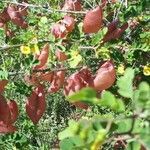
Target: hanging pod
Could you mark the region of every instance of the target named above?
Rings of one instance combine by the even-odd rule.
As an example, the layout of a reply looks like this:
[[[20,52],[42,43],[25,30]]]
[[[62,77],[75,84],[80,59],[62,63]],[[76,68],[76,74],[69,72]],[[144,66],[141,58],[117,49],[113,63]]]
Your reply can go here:
[[[91,10],[88,12],[87,13],[84,19],[83,24],[83,32],[86,33],[97,33],[100,29],[102,25],[102,21],[103,15],[102,8],[101,6],[97,6],[95,9]]]

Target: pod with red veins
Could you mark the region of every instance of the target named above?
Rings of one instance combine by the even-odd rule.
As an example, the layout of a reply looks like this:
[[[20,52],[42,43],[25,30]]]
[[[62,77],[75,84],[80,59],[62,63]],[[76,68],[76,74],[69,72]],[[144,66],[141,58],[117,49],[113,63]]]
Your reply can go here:
[[[108,29],[108,31],[105,35],[102,41],[103,41],[103,43],[116,39],[120,38],[124,32],[128,27],[128,23],[123,24],[120,28],[118,28],[114,29],[116,30],[109,31]]]
[[[120,33],[120,29],[116,29],[112,32],[108,32],[105,34],[103,40],[102,38],[103,43],[110,41],[117,38],[119,33]]]
[[[81,11],[82,7],[81,2],[81,0],[65,0],[65,3],[62,9],[62,10],[67,11]]]
[[[34,124],[37,124],[42,116],[43,116],[44,113],[46,108],[46,103],[45,98],[44,87],[40,85],[33,91],[32,92],[32,93],[30,97],[28,99],[26,103],[26,110],[27,114]]]
[[[12,133],[18,130],[17,129],[15,126],[11,125],[12,124],[7,125],[3,122],[0,121],[0,133],[5,134],[10,133]]]
[[[0,13],[0,19],[5,23],[9,21],[10,21],[10,17],[7,12],[7,8],[3,8],[5,9]]]
[[[1,94],[0,96],[0,121],[4,122],[5,124],[9,124],[10,116],[10,112],[9,108],[5,99]]]
[[[64,16],[64,18],[61,22],[63,23],[61,24],[64,24],[68,32],[72,32],[75,26],[75,21],[73,17],[69,16],[65,15],[67,16]]]
[[[32,91],[31,95],[29,96],[27,101],[26,104],[26,112],[29,117],[32,121],[34,123],[36,123],[36,110],[38,106],[37,105],[37,95],[35,91]]]
[[[33,68],[35,69],[39,69],[43,67],[44,67],[48,60],[49,54],[50,45],[48,43],[46,44],[45,44],[41,51],[41,52],[38,58],[39,62],[40,63]]]
[[[61,50],[56,50],[55,54],[59,62],[60,60],[61,62],[67,60],[68,58],[69,57],[65,54],[66,53],[61,51]]]
[[[54,73],[53,80],[50,87],[49,86],[48,92],[50,93],[54,93],[58,91],[63,85],[65,80],[65,71],[64,70],[62,71],[58,71]]]
[[[64,38],[67,34],[67,30],[65,26],[59,23],[55,23],[57,24],[54,24],[51,31],[52,33],[55,37],[56,38]]]
[[[8,106],[10,111],[10,124],[12,124],[16,121],[19,114],[18,106],[16,102],[13,100],[12,100],[8,102]]]
[[[39,123],[38,122],[43,115],[46,109],[46,103],[45,96],[44,87],[43,86],[39,86],[36,90],[38,97],[38,106],[36,114],[36,119],[37,119],[35,123]]]
[[[53,80],[54,73],[52,72],[46,72],[48,73],[44,73],[40,74],[39,79],[42,81],[50,82],[50,84]]]
[[[108,61],[104,63],[98,70],[94,79],[94,87],[97,91],[101,91],[107,89],[113,85],[116,79],[116,73],[113,63],[110,61]]]
[[[98,5],[95,9],[91,10],[88,12],[87,13],[84,19],[83,24],[83,32],[86,33],[97,33],[100,29],[102,25],[102,21],[103,15],[102,7],[99,6]]]
[[[124,23],[121,27],[117,29],[113,32],[114,35],[113,39],[117,39],[120,38],[125,31],[128,27],[128,23]]]
[[[8,80],[7,80],[3,79],[5,80],[0,80],[0,94],[4,92],[5,88],[8,83]]]
[[[106,33],[110,33],[113,32],[116,28],[117,30],[117,28],[119,21],[117,18],[116,20],[114,20],[108,24],[108,32]]]
[[[24,29],[28,27],[28,24],[26,23],[21,15],[18,10],[17,7],[16,7],[12,5],[10,5],[9,7],[8,5],[7,11],[8,15],[9,15],[12,22],[16,25]]]

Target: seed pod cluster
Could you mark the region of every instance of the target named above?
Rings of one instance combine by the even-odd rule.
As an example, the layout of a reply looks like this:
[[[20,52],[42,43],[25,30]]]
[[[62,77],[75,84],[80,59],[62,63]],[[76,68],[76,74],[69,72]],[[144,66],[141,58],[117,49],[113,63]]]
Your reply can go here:
[[[23,17],[23,16],[27,16],[28,12],[27,14],[27,7],[23,6],[9,5],[8,7],[3,9],[3,10],[0,14],[0,27],[3,27],[6,23],[10,21],[16,25],[24,29],[28,27],[27,21],[26,23]]]
[[[80,90],[85,87],[93,87],[93,80],[91,72],[88,68],[82,68],[80,71],[76,72],[66,79],[68,80],[65,81],[64,88],[64,94],[67,96],[71,95],[76,92]],[[87,109],[88,107],[88,105],[84,103],[80,102],[77,102],[73,104],[75,105],[75,106],[83,109]]]
[[[66,80],[64,86],[64,93],[66,96],[71,95],[76,92],[80,90],[85,87],[90,87],[94,89],[98,92],[102,92],[100,91],[107,89],[112,86],[115,81],[116,77],[116,75],[113,63],[111,61],[107,61],[98,69],[96,75],[94,76],[88,68],[84,68],[80,70],[80,71],[73,74],[69,77]],[[83,103],[79,102],[73,104],[75,105],[75,106],[83,109],[87,109],[88,107],[88,105],[82,102]]]
[[[10,21],[17,26],[23,29],[26,29],[28,27],[28,23],[25,21],[24,16],[27,16],[28,14],[27,8],[28,9],[26,6],[14,5],[10,5],[6,7],[5,7],[1,13],[0,14],[0,28],[2,28],[3,27],[5,31],[6,36],[11,38],[12,37],[14,36],[14,32],[10,29],[8,28],[7,23]]]

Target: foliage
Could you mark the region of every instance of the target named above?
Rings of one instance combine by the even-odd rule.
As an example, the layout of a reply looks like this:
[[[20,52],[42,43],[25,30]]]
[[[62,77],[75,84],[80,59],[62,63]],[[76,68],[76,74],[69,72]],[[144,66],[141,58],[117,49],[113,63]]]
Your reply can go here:
[[[14,1],[2,1],[0,4],[0,133],[5,129],[10,132],[10,126],[15,128],[16,132],[4,134],[0,134],[0,150],[2,149],[11,150],[24,150],[28,149],[39,150],[59,149],[66,150],[77,149],[81,150],[114,149],[140,150],[145,149],[150,149],[150,115],[150,88],[149,84],[150,68],[150,61],[149,7],[149,0],[96,0],[92,1],[88,0],[81,0],[81,8],[77,0],[72,6],[68,7],[67,2],[58,0],[32,0],[28,1],[24,0],[16,0]],[[36,94],[35,99],[31,98],[32,105],[28,106],[33,110],[37,117],[41,107],[40,102],[41,93],[45,99],[46,107],[36,123],[32,123],[26,113],[26,104],[34,91]],[[12,112],[6,113],[10,100],[14,100],[17,104],[19,109],[19,114],[14,123],[8,124]],[[39,92],[35,91],[41,85],[43,86],[44,92]],[[99,5],[101,6],[95,15],[93,10]],[[92,22],[89,18],[93,18],[94,25],[89,28]],[[26,11],[20,15],[21,9]],[[96,77],[100,81],[95,83]],[[97,89],[95,84],[100,84]],[[5,8],[10,9],[5,12]],[[83,28],[87,28],[85,33]],[[89,9],[91,14],[87,13]]]

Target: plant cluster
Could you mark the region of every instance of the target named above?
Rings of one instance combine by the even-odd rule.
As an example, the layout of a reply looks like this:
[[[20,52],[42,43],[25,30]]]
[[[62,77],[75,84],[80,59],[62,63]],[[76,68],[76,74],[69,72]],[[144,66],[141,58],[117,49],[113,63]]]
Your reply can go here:
[[[150,107],[150,93],[149,78],[150,74],[149,35],[148,0],[127,1],[123,0],[102,0],[98,1],[82,0],[65,0],[62,2],[57,0],[46,2],[42,0],[19,0],[17,1],[5,1],[0,4],[0,43],[2,46],[0,48],[0,132],[2,135],[0,138],[0,146],[8,145],[7,149],[52,149],[52,148],[65,150],[78,149],[84,150],[111,149],[134,149],[136,150],[149,149],[150,125],[149,111]],[[26,136],[24,132],[28,132]]]

